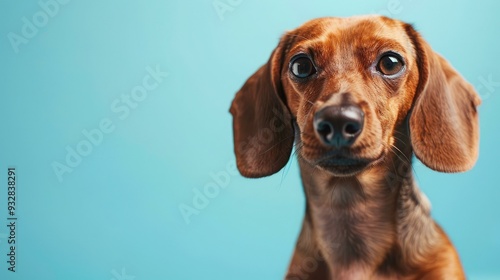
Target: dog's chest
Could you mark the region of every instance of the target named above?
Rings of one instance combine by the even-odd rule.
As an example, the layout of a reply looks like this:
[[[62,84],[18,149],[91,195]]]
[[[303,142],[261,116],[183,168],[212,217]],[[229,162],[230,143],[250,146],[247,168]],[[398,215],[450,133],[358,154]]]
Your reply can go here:
[[[369,262],[373,259],[381,257],[393,244],[396,229],[394,223],[395,203],[391,203],[394,199],[394,195],[389,191],[381,190],[377,193],[373,193],[362,185],[359,180],[339,180],[335,182],[331,182],[321,190],[313,191],[309,198],[311,205],[311,214],[316,231],[318,240],[324,249],[325,257],[338,264],[347,265],[357,262]]]

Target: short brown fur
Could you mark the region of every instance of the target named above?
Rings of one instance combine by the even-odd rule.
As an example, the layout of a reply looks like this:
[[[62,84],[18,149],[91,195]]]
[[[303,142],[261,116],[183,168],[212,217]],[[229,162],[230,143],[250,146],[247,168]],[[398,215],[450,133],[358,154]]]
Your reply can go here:
[[[435,53],[410,25],[389,18],[376,16],[345,18],[323,18],[312,20],[284,35],[268,62],[250,78],[236,95],[230,110],[233,116],[234,142],[238,168],[245,177],[262,177],[276,173],[287,163],[295,143],[307,204],[302,229],[285,279],[465,279],[457,252],[444,232],[430,217],[430,206],[424,194],[420,192],[413,178],[411,164],[413,154],[429,167],[440,172],[459,172],[469,170],[477,160],[479,133],[477,107],[481,102],[473,88],[442,57]],[[316,112],[330,105],[354,104],[364,111],[364,129],[346,153],[352,158],[364,163],[361,167],[328,166],[322,163],[334,152],[333,148],[323,145],[314,130],[313,119]],[[404,60],[404,69],[399,76],[390,78],[380,75],[374,67],[381,54],[391,51],[399,54]],[[290,74],[289,63],[297,53],[307,53],[314,61],[317,73],[306,80],[298,81]]]

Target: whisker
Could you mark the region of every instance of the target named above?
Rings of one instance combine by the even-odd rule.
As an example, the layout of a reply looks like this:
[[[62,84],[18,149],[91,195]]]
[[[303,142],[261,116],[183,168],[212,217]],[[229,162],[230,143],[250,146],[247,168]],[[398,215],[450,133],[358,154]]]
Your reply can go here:
[[[274,148],[278,145],[280,144],[286,140],[287,140],[294,137],[294,135],[286,137],[285,137],[280,140],[270,147],[261,153],[257,155],[259,155],[259,156],[264,154],[265,153],[266,153]]]
[[[393,145],[390,146],[393,148],[394,148],[402,154],[400,155],[403,155],[405,157],[406,161],[406,163],[411,164],[411,159],[408,158],[397,146]]]
[[[280,184],[278,187],[278,191],[281,191],[281,189],[284,179],[290,170],[292,163],[292,161],[288,161],[288,162],[284,168],[282,169],[281,176]],[[303,146],[303,143],[301,142],[295,142],[293,145],[293,151],[290,157],[291,158],[292,158],[299,155],[298,153],[299,153]]]
[[[409,158],[397,147],[393,145],[390,145],[390,147],[389,151],[393,153],[394,155],[398,157],[400,161],[407,164],[407,166],[409,166],[417,178],[418,180],[418,176],[414,167],[412,163],[411,164],[411,159],[407,159]],[[398,173],[397,169],[393,162],[394,172],[395,174],[399,174]],[[404,159],[399,156],[398,151],[404,158]]]
[[[418,179],[418,175],[410,159],[408,159],[408,163],[411,167],[417,179]],[[401,135],[406,138],[407,137],[408,137],[407,135],[403,133],[398,131],[393,131],[396,133]],[[394,139],[395,138],[401,142],[407,142],[405,141],[404,141],[400,138],[396,137],[398,136],[393,135]]]
[[[397,152],[399,150],[395,151],[391,148],[395,148],[394,147],[393,145],[390,145],[390,147],[389,151],[393,153],[397,158],[398,156],[398,159],[404,163],[410,163],[405,160],[407,159],[403,159]]]

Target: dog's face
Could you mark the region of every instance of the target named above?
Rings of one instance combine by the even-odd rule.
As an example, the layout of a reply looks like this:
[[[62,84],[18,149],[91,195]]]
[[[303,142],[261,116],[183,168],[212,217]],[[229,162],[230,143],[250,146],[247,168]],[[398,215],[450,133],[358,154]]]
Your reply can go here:
[[[397,135],[396,128],[407,123],[410,127],[411,143],[416,154],[427,166],[440,171],[461,171],[471,167],[477,156],[478,129],[476,107],[480,101],[473,89],[446,61],[433,52],[425,42],[411,26],[402,22],[379,16],[367,16],[347,18],[322,18],[310,21],[300,27],[285,34],[268,62],[247,81],[234,100],[231,109],[234,117],[235,149],[238,167],[243,175],[250,177],[259,177],[269,175],[281,169],[289,157],[295,137],[298,154],[308,162],[338,176],[352,176],[383,160],[393,146]]]
[[[351,18],[347,19],[329,18],[311,21],[289,33],[291,38],[285,52],[284,60],[285,64],[282,68],[281,78],[289,110],[296,121],[300,135],[300,154],[304,159],[337,175],[344,176],[358,172],[381,159],[387,154],[394,143],[394,128],[403,121],[411,107],[412,102],[418,83],[418,70],[416,66],[416,54],[411,41],[401,23],[385,18],[375,21],[364,18]]]

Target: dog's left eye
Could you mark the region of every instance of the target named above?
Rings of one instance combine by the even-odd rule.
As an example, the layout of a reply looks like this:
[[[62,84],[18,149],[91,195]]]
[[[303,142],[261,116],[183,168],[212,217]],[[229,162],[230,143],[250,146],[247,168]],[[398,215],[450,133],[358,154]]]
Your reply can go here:
[[[303,79],[308,77],[316,73],[316,70],[314,65],[310,58],[304,55],[298,55],[291,60],[290,65],[290,70],[293,75],[298,78]]]
[[[387,76],[391,76],[397,74],[403,69],[404,65],[401,58],[398,55],[394,54],[387,54],[382,56],[377,64],[377,70],[383,74]]]

